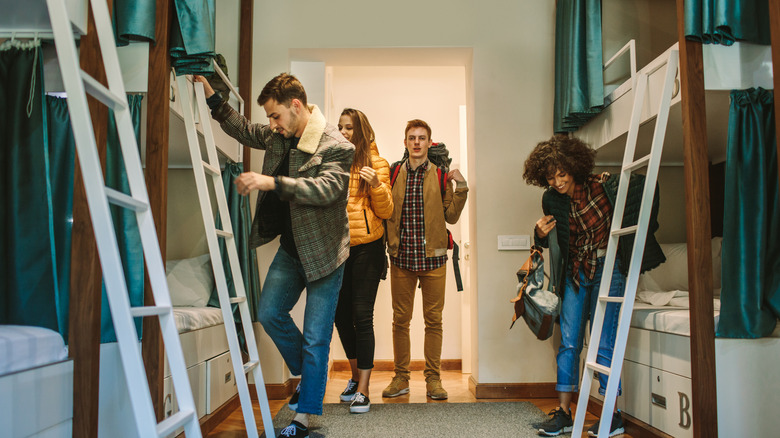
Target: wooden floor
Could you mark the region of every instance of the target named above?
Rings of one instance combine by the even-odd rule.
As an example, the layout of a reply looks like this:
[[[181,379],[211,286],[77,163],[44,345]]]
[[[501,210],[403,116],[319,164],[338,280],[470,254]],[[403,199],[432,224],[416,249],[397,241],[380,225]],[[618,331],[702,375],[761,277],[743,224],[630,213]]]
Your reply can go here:
[[[410,384],[410,393],[396,398],[383,398],[380,393],[389,384],[394,372],[386,371],[376,371],[372,374],[369,398],[372,404],[389,403],[460,403],[483,402],[516,401],[530,401],[546,413],[554,409],[557,405],[557,399],[483,399],[477,400],[470,391],[468,381],[470,375],[455,371],[442,371],[442,384],[449,394],[449,399],[444,401],[434,401],[426,397],[425,381],[421,371],[413,372]],[[235,438],[247,436],[240,406],[224,421],[208,434],[206,438]],[[339,397],[350,377],[350,373],[345,371],[332,371],[328,382],[324,399],[324,403],[339,403]],[[274,417],[280,409],[286,408],[287,400],[270,400],[270,407]],[[589,413],[586,417],[585,430],[591,426],[597,419]],[[254,409],[256,421],[261,424],[259,407],[255,404]],[[349,416],[348,404],[344,403],[344,414]],[[621,435],[625,438],[631,438],[630,435]],[[576,406],[572,405],[572,416]],[[583,433],[583,437],[587,437],[587,433]]]

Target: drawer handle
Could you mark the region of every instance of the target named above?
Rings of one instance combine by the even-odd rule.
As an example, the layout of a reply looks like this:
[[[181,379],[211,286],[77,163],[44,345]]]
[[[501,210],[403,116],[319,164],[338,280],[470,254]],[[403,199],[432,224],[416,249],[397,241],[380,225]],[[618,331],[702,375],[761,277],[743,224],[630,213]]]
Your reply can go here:
[[[651,393],[651,403],[664,409],[666,409],[667,405],[666,402],[666,398],[657,394],[653,393]]]
[[[225,374],[225,383],[231,382],[230,381],[232,376],[232,372],[229,372]]]

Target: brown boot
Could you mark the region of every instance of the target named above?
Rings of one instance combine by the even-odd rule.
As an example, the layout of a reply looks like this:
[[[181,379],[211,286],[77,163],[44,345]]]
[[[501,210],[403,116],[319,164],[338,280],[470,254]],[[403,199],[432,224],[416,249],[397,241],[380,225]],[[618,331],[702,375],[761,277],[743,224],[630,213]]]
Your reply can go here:
[[[435,400],[443,400],[448,398],[448,393],[444,389],[440,380],[431,380],[426,383],[427,392],[427,396],[428,396]]]

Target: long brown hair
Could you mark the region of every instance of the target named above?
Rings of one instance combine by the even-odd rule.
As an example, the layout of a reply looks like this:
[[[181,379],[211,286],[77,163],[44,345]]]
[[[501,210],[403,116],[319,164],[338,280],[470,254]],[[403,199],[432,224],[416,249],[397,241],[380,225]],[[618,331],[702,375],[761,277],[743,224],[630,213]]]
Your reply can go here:
[[[350,117],[353,127],[353,132],[350,141],[355,147],[355,152],[351,172],[356,173],[363,167],[372,165],[371,154],[371,145],[375,139],[375,134],[365,114],[358,110],[351,108],[345,108],[340,115]],[[368,196],[370,192],[370,187],[368,182],[358,176],[358,193],[364,196]]]

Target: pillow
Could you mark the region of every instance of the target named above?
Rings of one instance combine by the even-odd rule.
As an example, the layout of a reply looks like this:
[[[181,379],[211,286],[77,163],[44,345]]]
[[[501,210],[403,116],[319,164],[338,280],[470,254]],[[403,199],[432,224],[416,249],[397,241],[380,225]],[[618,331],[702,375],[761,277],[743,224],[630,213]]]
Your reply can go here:
[[[179,260],[171,260],[167,262],[166,271],[172,306],[189,307],[206,307],[215,284],[209,253],[197,257]]]
[[[667,260],[656,268],[641,275],[638,284],[638,290],[651,291],[672,291],[677,290],[688,291],[688,270],[687,243],[676,243],[674,244],[660,244]],[[713,287],[715,296],[719,295],[721,284],[721,246],[722,238],[716,237],[711,241],[712,253]]]

